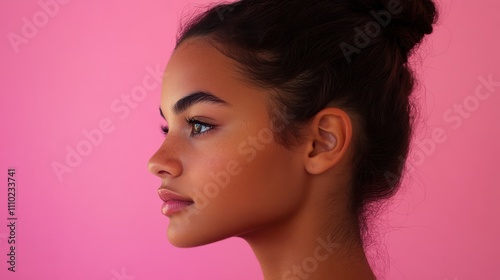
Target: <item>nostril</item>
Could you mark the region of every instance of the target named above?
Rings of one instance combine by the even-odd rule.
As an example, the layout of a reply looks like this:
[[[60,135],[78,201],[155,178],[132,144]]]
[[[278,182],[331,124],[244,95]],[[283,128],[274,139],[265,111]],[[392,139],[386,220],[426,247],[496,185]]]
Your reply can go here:
[[[150,173],[155,174],[153,175],[158,175],[160,174],[158,173],[163,171],[159,164],[155,162],[154,161],[152,157],[148,162],[147,167]]]
[[[147,166],[149,167],[148,168],[149,172],[156,176],[163,177],[169,174],[164,168],[161,168],[161,165],[155,164],[151,164]]]

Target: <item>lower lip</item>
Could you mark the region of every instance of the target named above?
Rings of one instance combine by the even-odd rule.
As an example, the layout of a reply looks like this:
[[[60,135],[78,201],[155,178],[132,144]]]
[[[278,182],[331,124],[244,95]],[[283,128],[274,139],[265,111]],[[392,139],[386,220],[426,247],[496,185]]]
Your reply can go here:
[[[174,200],[170,200],[162,204],[162,213],[167,216],[174,214],[189,206],[193,204],[195,202],[189,201]]]

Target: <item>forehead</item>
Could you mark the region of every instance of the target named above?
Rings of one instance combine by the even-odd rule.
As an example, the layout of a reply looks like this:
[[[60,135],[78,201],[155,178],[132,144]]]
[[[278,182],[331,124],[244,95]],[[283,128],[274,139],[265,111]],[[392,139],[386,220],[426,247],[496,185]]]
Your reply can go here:
[[[165,70],[162,86],[162,99],[173,100],[173,102],[191,92],[201,90],[216,93],[221,93],[239,87],[243,86],[238,79],[239,75],[236,71],[236,63],[215,49],[209,42],[201,38],[192,38],[185,41],[175,50],[170,59]]]
[[[164,114],[170,114],[172,106],[180,99],[194,92],[199,91],[209,92],[228,103],[232,104],[231,108],[242,113],[254,114],[265,112],[268,103],[269,95],[268,90],[260,88],[246,81],[238,70],[236,62],[224,55],[203,38],[192,38],[183,42],[173,53],[166,67],[163,79],[162,88],[161,107]]]

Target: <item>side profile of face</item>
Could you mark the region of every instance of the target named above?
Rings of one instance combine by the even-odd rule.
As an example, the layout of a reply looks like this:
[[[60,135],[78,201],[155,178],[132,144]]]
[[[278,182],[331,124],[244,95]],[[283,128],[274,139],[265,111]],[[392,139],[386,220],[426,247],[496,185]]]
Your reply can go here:
[[[161,178],[161,187],[195,202],[176,213],[169,214],[168,239],[176,247],[190,247],[211,243],[228,237],[241,235],[277,224],[291,217],[300,207],[306,194],[303,186],[307,184],[303,162],[304,149],[299,148],[291,151],[276,143],[273,138],[271,120],[267,110],[269,96],[267,92],[243,82],[239,77],[234,62],[201,38],[191,38],[181,44],[172,55],[165,70],[160,107],[168,127],[168,132],[156,153],[151,157],[148,167],[151,172]]]

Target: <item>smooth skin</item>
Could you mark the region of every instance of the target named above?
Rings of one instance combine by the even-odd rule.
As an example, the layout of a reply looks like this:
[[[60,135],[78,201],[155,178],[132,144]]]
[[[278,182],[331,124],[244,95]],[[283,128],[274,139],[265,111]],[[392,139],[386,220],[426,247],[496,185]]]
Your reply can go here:
[[[148,165],[150,172],[161,178],[163,187],[195,202],[179,212],[169,216],[168,239],[175,247],[191,247],[207,244],[235,236],[245,239],[256,254],[266,280],[299,279],[375,279],[362,248],[354,237],[356,233],[347,209],[353,127],[350,115],[338,108],[324,108],[305,126],[306,140],[291,150],[275,142],[272,136],[272,121],[266,109],[269,103],[269,92],[245,82],[237,71],[235,62],[211,46],[204,38],[198,37],[183,42],[173,53],[164,74],[160,107],[168,126],[168,133],[158,150],[151,158]],[[196,91],[209,92],[225,103],[205,101],[194,102],[180,112],[174,112],[173,107],[179,100]],[[186,118],[197,122],[186,123]]]

